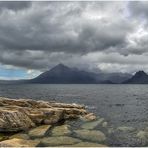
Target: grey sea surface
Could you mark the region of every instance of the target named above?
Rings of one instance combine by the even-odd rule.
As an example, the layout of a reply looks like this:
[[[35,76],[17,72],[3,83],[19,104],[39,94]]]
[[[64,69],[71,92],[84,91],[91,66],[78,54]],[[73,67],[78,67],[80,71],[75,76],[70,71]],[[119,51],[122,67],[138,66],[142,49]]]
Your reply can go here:
[[[100,84],[102,85],[94,84],[85,85],[81,84],[25,84],[19,85],[0,85],[0,96],[4,97],[15,98],[27,98],[39,100],[53,101],[71,103],[75,103],[82,104],[86,105],[87,109],[91,112],[95,113],[99,117],[103,117],[112,128],[116,129],[121,126],[132,127],[136,129],[135,133],[143,129],[148,126],[148,85],[130,85]],[[110,145],[117,146],[141,146],[139,142],[138,144],[136,139],[134,139],[128,132],[128,137],[125,133],[121,134],[120,132],[119,136],[121,137],[120,141],[116,135],[113,140],[109,140]],[[112,137],[109,138],[112,139]],[[125,139],[126,136],[126,141]]]

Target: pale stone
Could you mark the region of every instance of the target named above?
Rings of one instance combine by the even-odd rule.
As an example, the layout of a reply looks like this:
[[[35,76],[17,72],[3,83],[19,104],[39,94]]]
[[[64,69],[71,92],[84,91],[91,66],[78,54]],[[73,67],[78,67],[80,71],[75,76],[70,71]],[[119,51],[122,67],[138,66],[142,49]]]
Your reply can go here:
[[[23,139],[27,140],[31,138],[26,134],[20,133],[16,133],[18,134],[15,134],[9,137],[9,139],[17,138],[18,139]]]
[[[96,143],[88,142],[81,142],[79,143],[71,146],[74,147],[108,147],[105,145]]]
[[[104,133],[100,131],[96,130],[76,130],[75,133],[76,133],[76,137],[78,137],[85,140],[96,142],[102,142],[106,140],[106,137]]]
[[[114,133],[114,129],[112,128],[108,128],[108,133],[110,134]]]
[[[43,125],[41,126],[40,126],[30,130],[28,133],[29,136],[32,137],[41,137],[45,136],[45,135],[51,127],[51,125]]]
[[[96,120],[96,116],[92,113],[90,113],[81,118],[83,120],[87,121],[91,121]]]
[[[69,129],[68,125],[64,125],[66,124],[59,126],[55,126],[52,130],[52,135],[55,136],[62,136],[70,134],[71,132]]]
[[[122,126],[120,127],[118,127],[117,130],[124,132],[128,132],[129,131],[130,132],[136,130],[132,127]]]
[[[141,142],[143,146],[146,146],[148,142],[148,132],[146,131],[142,131],[142,130],[138,132],[136,136]]]
[[[142,131],[139,131],[136,136],[137,137],[141,139],[147,138],[146,137],[146,132]]]
[[[7,140],[0,142],[0,147],[35,147],[41,142],[38,140],[27,140],[15,138],[12,139],[8,140]]]
[[[70,104],[60,103],[53,102],[55,103],[51,103],[49,104],[53,107],[62,108],[71,108],[84,109],[85,108],[84,105],[79,105],[74,103]]]
[[[97,126],[101,124],[103,122],[104,118],[102,118],[96,121],[89,122],[85,123],[81,126],[81,128],[86,129],[93,129]]]
[[[41,145],[43,145],[47,147],[56,146],[58,146],[63,145],[63,146],[67,145],[71,145],[81,142],[81,140],[75,138],[64,136],[60,136],[58,137],[51,137],[43,138],[41,141]]]
[[[107,126],[107,122],[103,122],[102,125],[102,127],[106,128]]]

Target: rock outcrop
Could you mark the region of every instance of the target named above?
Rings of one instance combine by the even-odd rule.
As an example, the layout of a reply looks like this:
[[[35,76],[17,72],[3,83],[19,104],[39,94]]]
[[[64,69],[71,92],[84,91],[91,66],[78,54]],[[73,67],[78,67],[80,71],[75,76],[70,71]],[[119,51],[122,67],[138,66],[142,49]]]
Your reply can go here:
[[[37,101],[29,99],[14,99],[2,98],[1,96],[0,101],[0,132],[16,132],[29,129],[30,128],[35,127],[39,125],[50,125],[55,124],[59,122],[71,119],[81,118],[85,118],[86,117],[87,119],[94,120],[95,116],[91,114],[86,111],[84,106],[79,105],[75,104],[70,104],[51,102],[41,101]]]

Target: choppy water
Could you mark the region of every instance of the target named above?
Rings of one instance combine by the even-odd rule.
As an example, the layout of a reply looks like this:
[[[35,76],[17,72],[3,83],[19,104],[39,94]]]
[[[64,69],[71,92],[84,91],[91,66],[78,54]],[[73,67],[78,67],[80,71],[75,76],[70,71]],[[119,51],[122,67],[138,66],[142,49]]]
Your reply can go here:
[[[70,85],[51,85],[45,84],[47,85],[38,84],[40,85],[34,84],[27,84],[23,85],[0,85],[0,96],[6,97],[17,98],[30,98],[40,100],[38,99],[47,100],[55,100],[61,102],[85,104],[91,112],[93,112],[97,115],[102,117],[114,128],[121,126],[129,126],[134,127],[137,131],[142,129],[148,126],[148,85],[91,85],[76,85],[78,84]],[[128,133],[128,137],[124,132],[121,136],[126,136],[126,142],[123,140],[115,140],[111,142],[113,145],[122,146],[138,146],[137,141],[132,137]]]

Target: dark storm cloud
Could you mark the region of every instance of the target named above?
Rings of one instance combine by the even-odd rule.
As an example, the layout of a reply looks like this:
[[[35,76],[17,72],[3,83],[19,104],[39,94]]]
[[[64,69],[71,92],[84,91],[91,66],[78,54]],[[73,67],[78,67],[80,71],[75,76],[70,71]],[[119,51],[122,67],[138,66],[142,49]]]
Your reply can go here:
[[[51,52],[56,51],[61,52],[61,51],[65,52],[74,53],[86,53],[99,50],[104,50],[110,47],[115,47],[124,43],[125,43],[126,34],[131,28],[131,24],[122,19],[118,21],[120,22],[112,21],[113,18],[108,20],[108,18],[92,19],[87,16],[82,16],[90,11],[88,7],[90,5],[97,7],[92,3],[86,3],[66,2],[68,3],[63,2],[59,3],[55,2],[46,2],[46,5],[42,5],[45,3],[40,3],[34,2],[33,7],[28,10],[15,14],[11,14],[7,13],[0,17],[4,20],[0,24],[0,31],[1,37],[0,35],[1,46],[6,49],[21,50],[27,50],[25,49],[34,50],[47,50]],[[100,3],[96,3],[97,6],[100,7]]]
[[[30,69],[37,69],[42,70],[47,69],[58,63],[64,63],[68,65],[77,66],[91,69],[95,69],[99,64],[105,70],[105,66],[100,64],[108,63],[110,60],[110,64],[115,64],[116,61],[121,66],[135,63],[130,60],[134,54],[140,55],[144,55],[144,59],[146,56],[148,44],[147,40],[148,36],[147,32],[146,25],[141,23],[146,21],[147,10],[145,4],[138,2],[128,3],[130,2],[25,2],[27,1],[21,2],[0,2],[0,63]],[[105,56],[110,55],[111,57],[107,62]],[[122,62],[118,57],[122,56]],[[115,55],[118,60],[114,61]],[[142,20],[140,24],[138,18]],[[111,55],[115,52],[114,56]],[[110,69],[107,65],[106,68]],[[127,65],[127,70],[129,69]]]
[[[22,9],[26,9],[26,8],[30,7],[31,3],[32,2],[26,1],[0,1],[0,11],[7,9],[10,10],[17,11]]]

